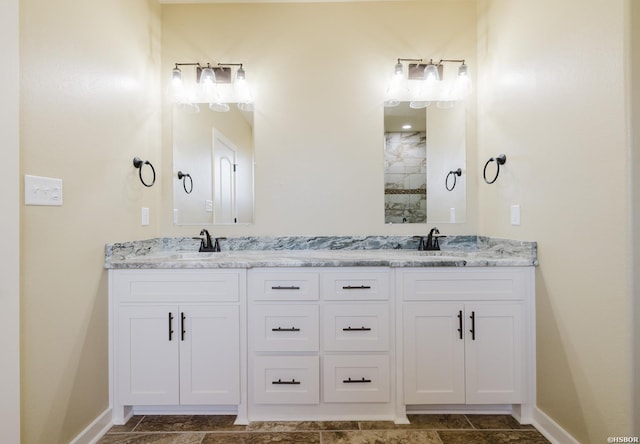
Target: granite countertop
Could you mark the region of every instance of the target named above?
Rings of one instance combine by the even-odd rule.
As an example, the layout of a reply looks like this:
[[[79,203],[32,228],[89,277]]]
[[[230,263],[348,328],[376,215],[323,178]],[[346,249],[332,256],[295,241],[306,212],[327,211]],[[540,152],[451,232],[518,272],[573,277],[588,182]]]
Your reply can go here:
[[[191,238],[160,238],[121,243],[107,244],[105,251],[105,269],[128,269],[221,268],[296,267],[337,267],[370,266],[401,267],[439,267],[534,266],[538,264],[536,243],[475,236],[450,236],[440,240],[441,251],[417,251],[418,239],[411,236],[320,237],[301,237],[246,237],[230,238],[222,241],[222,251],[215,253],[198,253],[199,240]]]

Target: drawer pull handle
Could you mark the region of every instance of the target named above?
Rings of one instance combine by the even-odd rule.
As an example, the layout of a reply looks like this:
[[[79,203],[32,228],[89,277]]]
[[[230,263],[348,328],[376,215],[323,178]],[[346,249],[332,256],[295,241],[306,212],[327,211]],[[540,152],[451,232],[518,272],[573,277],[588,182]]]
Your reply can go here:
[[[272,286],[271,289],[274,290],[300,290],[300,287],[298,286]]]
[[[174,333],[172,324],[173,322],[173,318],[174,318],[171,312],[169,312],[168,315],[168,325],[169,341],[172,341],[172,337],[173,333]]]
[[[185,332],[186,334],[185,325],[185,321],[186,317],[184,313],[185,312],[181,312],[181,341],[184,341],[185,339]]]
[[[370,383],[373,381],[369,379],[365,379],[364,377],[361,379],[352,380],[351,378],[346,379],[348,380],[343,380],[343,383]]]
[[[459,333],[459,339],[463,339],[463,327],[462,314],[462,310],[459,310],[459,312],[457,316],[458,318],[459,323],[459,327],[457,330]]]
[[[359,328],[353,328],[349,326],[349,327],[341,329],[344,331],[371,331],[371,328],[365,327],[364,326]]]
[[[302,383],[299,381],[295,381],[297,380],[293,379],[290,381],[283,381],[280,379],[276,380],[278,381],[272,381],[272,384],[277,385],[299,385]]]
[[[475,340],[475,311],[472,311],[470,318],[471,320],[471,330],[470,328],[471,338],[473,340]]]
[[[349,286],[342,286],[343,290],[366,290],[371,289],[371,286],[363,285],[357,286],[353,286],[347,285]]]
[[[272,328],[272,331],[277,332],[299,332],[300,330],[300,328],[293,327],[291,328],[284,328],[279,327],[275,328]]]

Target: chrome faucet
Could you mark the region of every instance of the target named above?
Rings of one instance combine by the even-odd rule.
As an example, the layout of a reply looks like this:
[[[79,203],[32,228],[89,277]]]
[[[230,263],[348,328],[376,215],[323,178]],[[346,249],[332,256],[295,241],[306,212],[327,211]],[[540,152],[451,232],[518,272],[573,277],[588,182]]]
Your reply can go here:
[[[439,242],[439,238],[446,236],[441,235],[437,227],[433,227],[430,231],[424,244],[424,251],[434,251],[440,250]]]

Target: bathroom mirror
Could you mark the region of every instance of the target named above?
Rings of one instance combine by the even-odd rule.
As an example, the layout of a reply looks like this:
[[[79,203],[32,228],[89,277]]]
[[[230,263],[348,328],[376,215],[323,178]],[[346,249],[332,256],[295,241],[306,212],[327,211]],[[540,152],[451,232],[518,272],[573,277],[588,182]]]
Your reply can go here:
[[[463,102],[445,102],[418,109],[412,108],[409,102],[401,102],[397,107],[384,107],[384,143],[385,223],[460,223],[466,220],[466,165],[465,142],[465,111]]]
[[[175,104],[173,111],[173,219],[175,225],[242,224],[252,223],[254,210],[253,171],[254,161],[253,112],[240,110],[235,104],[230,104],[227,112],[213,111],[206,102],[197,104]]]

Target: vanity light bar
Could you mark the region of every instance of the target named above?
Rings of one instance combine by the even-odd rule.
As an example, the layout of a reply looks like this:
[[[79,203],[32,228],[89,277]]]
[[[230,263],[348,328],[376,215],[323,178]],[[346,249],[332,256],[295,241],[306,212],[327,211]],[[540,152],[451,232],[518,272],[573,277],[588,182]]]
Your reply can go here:
[[[213,66],[209,63],[204,66],[198,62],[181,63],[177,62],[172,70],[172,82],[180,82],[182,78],[181,66],[195,66],[196,72],[196,80],[199,84],[203,80],[208,78],[214,83],[219,84],[232,83],[232,66],[238,66],[237,75],[238,79],[245,79],[245,73],[241,63],[218,63],[217,66]]]
[[[424,59],[415,59],[399,58],[394,70],[395,74],[397,75],[402,73],[402,61],[417,62],[408,64],[408,80],[422,80],[426,78],[428,71],[432,72],[437,80],[443,80],[444,67],[443,63],[449,62],[456,63],[462,63],[458,69],[458,76],[468,76],[468,65],[466,65],[464,59],[442,59],[435,64],[431,58],[428,63],[422,63]]]

